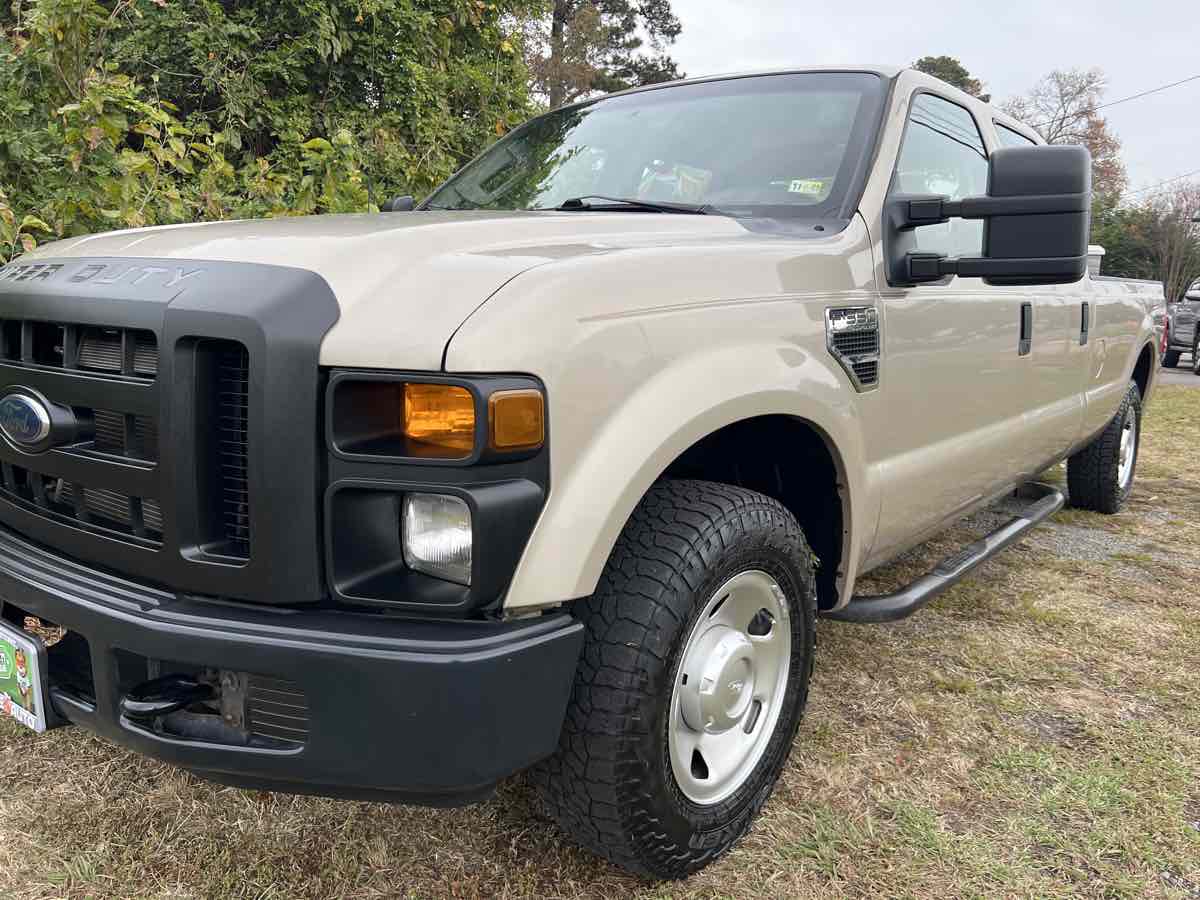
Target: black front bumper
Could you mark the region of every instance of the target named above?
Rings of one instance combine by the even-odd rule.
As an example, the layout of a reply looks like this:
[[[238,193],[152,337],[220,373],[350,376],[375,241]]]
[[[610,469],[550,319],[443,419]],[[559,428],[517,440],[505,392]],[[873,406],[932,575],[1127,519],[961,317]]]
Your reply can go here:
[[[288,792],[439,805],[467,802],[486,796],[496,782],[550,754],[556,745],[582,644],[582,626],[566,614],[549,615],[518,623],[426,622],[333,611],[279,609],[182,597],[80,565],[0,528],[0,612],[18,624],[22,613],[56,624],[86,641],[89,673],[65,672],[51,651],[48,676],[52,713],[128,747],[222,783]],[[185,738],[122,716],[119,703],[132,684],[174,666],[245,673],[303,696],[303,727],[292,745],[250,741],[243,745]]]

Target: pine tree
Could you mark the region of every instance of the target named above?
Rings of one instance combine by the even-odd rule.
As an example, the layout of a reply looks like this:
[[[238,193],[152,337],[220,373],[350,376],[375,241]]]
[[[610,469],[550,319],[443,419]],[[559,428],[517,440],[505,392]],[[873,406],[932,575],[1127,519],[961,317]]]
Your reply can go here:
[[[666,50],[681,33],[682,27],[668,0],[554,0],[546,17],[530,23],[526,36],[526,51],[535,91],[553,108],[596,92],[607,92],[680,78],[682,74]]]

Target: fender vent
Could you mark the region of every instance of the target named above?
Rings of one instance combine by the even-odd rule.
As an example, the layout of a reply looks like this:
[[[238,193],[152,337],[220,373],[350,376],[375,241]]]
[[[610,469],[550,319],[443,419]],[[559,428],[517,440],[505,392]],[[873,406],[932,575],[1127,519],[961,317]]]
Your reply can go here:
[[[827,343],[829,351],[845,370],[858,392],[871,391],[878,386],[880,371],[880,350],[881,344],[878,311],[873,307],[844,307],[826,309]]]

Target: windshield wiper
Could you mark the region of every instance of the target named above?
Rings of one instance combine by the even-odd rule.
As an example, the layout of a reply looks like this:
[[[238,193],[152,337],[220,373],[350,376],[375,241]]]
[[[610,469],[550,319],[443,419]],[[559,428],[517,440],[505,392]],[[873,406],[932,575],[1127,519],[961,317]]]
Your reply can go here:
[[[569,199],[554,208],[560,211],[611,211],[615,209],[664,213],[707,215],[713,207],[706,205],[653,201],[598,195],[586,195]],[[602,201],[602,205],[596,205],[587,201]]]

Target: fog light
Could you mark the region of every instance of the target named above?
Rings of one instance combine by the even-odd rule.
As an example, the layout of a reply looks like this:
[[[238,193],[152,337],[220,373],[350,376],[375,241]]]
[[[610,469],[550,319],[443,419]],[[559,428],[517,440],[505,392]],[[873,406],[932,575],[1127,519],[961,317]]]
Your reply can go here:
[[[404,559],[411,569],[468,586],[471,581],[472,547],[472,528],[470,508],[461,498],[440,494],[407,494],[404,499],[402,529]]]

